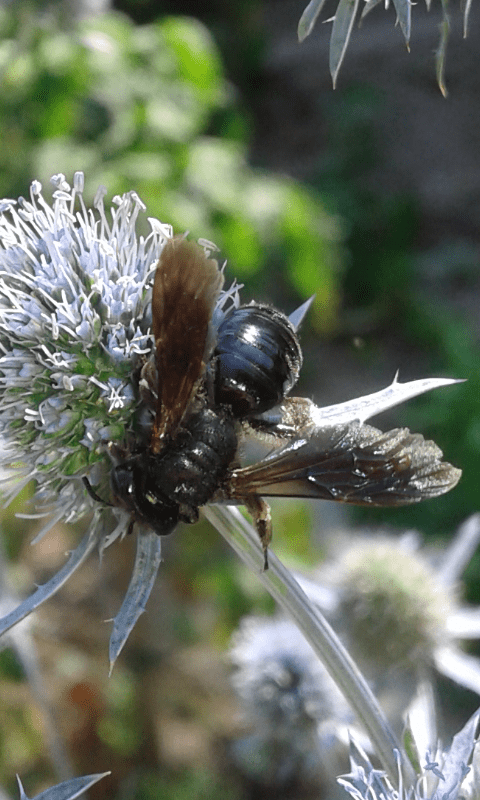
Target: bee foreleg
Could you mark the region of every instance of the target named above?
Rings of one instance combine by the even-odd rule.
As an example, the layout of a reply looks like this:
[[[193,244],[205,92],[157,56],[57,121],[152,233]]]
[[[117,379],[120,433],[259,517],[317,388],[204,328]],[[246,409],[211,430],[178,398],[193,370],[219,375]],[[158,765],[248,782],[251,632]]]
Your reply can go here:
[[[179,504],[179,516],[181,521],[189,524],[193,524],[197,522],[199,518],[199,512],[198,508],[188,505],[184,503]]]
[[[264,555],[264,571],[268,570],[269,566],[268,561],[268,547],[272,538],[272,533],[271,512],[270,507],[263,498],[257,495],[249,495],[241,499],[251,515],[260,539]]]
[[[89,480],[85,475],[82,480],[88,493],[93,500],[100,503],[105,506],[112,506],[112,503],[108,502],[98,495],[91,485]]]

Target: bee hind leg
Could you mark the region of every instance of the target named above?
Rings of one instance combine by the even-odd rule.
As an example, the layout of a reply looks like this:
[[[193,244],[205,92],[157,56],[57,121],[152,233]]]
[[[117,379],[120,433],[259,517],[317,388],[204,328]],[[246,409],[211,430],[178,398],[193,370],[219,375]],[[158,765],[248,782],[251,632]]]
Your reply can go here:
[[[264,556],[264,564],[263,571],[267,571],[269,567],[268,558],[268,547],[272,538],[272,531],[271,512],[270,507],[263,498],[257,495],[249,495],[241,499],[243,503],[252,517],[254,524],[259,536]]]

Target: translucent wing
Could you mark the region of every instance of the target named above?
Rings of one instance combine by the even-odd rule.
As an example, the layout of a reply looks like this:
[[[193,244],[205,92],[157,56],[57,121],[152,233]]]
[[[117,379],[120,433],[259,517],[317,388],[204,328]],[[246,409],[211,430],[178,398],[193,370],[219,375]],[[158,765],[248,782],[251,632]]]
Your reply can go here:
[[[152,321],[156,352],[156,364],[158,379],[158,403],[152,438],[152,452],[159,450],[161,439],[167,434],[172,434],[181,421],[196,387],[197,382],[203,373],[208,330],[214,306],[223,282],[223,278],[216,261],[207,257],[202,247],[181,237],[175,237],[166,242],[155,273],[152,301]]]
[[[462,471],[441,460],[443,452],[431,441],[427,441],[419,434],[413,434],[404,427],[384,433],[369,425],[354,422],[326,427],[306,430],[304,436],[300,434],[257,463],[232,472],[227,491],[232,500],[254,494],[264,496],[292,496],[328,499],[360,505],[393,506],[408,504],[445,493],[456,486]]]

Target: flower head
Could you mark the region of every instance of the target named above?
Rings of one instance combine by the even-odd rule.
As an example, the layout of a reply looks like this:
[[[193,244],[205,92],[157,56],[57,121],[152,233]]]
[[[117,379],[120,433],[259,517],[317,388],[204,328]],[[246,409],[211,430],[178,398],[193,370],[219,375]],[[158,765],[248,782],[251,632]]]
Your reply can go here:
[[[400,539],[381,537],[359,541],[348,549],[341,558],[340,612],[347,628],[350,641],[360,647],[365,658],[371,657],[374,652],[377,667],[381,670],[392,666],[415,665],[428,661],[433,651],[445,639],[445,621],[451,611],[454,600],[453,594],[443,589],[426,559],[413,546],[411,537]]]
[[[338,782],[354,800],[459,800],[459,798],[478,798],[478,744],[477,739],[480,713],[478,710],[454,737],[449,748],[443,748],[435,742],[433,754],[429,753],[419,760],[419,766],[415,782],[405,784],[401,777],[402,758],[398,755],[399,769],[398,789],[394,787],[384,772],[374,768],[361,748],[352,741],[350,757],[351,772],[338,778]],[[419,753],[415,753],[416,760]]]
[[[62,572],[17,615],[20,619],[60,586],[97,543],[102,548],[127,531],[132,516],[124,510],[93,501],[81,479],[85,477],[101,497],[108,498],[111,462],[106,445],[110,442],[121,443],[137,427],[151,422],[138,400],[136,369],[154,351],[151,330],[152,277],[164,244],[172,235],[171,228],[150,217],[150,233],[144,238],[136,233],[137,220],[145,207],[134,191],[115,198],[109,212],[104,205],[105,188],[99,188],[92,209],[87,209],[83,199],[83,173],[76,173],[72,188],[61,174],[51,179],[55,189],[51,206],[45,201],[39,181],[32,182],[30,199],[4,200],[0,203],[0,434],[2,438],[2,466],[15,468],[16,481],[10,481],[5,500],[11,500],[31,478],[36,480],[35,505],[38,513],[49,517],[38,538],[62,518],[69,521],[93,510],[95,516],[86,541],[79,546]],[[135,573],[130,596],[137,610],[129,629],[146,603],[133,594],[139,583],[151,585],[159,562],[160,537],[139,537],[138,561],[148,556],[149,575]],[[236,284],[219,296],[213,318],[218,326],[228,306],[239,303]],[[204,241],[205,250],[215,247]],[[118,646],[125,640],[123,630]]]
[[[246,723],[252,730],[251,735],[236,741],[232,747],[233,757],[242,771],[262,782],[284,783],[296,778],[311,779],[318,774],[320,767],[330,760],[330,774],[333,778],[334,750],[351,719],[351,714],[345,701],[313,649],[293,623],[283,618],[245,617],[232,639],[230,657],[236,669],[232,679]]]
[[[461,639],[480,639],[480,609],[462,604],[460,598],[461,576],[480,540],[480,515],[474,514],[462,524],[453,540],[439,555],[420,548],[420,537],[411,532],[401,537],[385,536],[363,536],[344,548],[335,562],[328,565],[324,573],[328,584],[335,597],[335,612],[352,653],[366,672],[388,688],[388,676],[393,669],[397,689],[401,672],[415,679],[409,685],[412,690],[415,682],[433,668],[480,695],[480,660],[461,651]]]
[[[104,444],[109,441],[122,441],[132,426],[132,415],[138,403],[132,372],[141,359],[152,353],[151,318],[151,278],[164,243],[173,234],[170,227],[150,218],[151,233],[145,238],[137,235],[136,224],[145,207],[134,191],[114,199],[109,219],[103,201],[105,189],[98,190],[93,209],[87,210],[83,201],[83,173],[76,173],[72,189],[62,174],[54,177],[53,206],[46,204],[37,181],[31,185],[30,200],[2,200],[0,222],[0,430],[5,448],[4,462],[17,461],[17,474],[37,482],[36,500],[47,507],[62,505],[61,513],[67,520],[89,509],[92,504],[79,477],[85,476],[96,487],[108,477],[109,458]],[[216,314],[221,316],[227,299],[236,298],[235,289],[221,294]]]
[[[53,179],[55,189],[52,208],[44,200],[39,182],[33,182],[29,200],[3,201],[0,222],[0,350],[0,429],[6,453],[4,459],[24,462],[17,470],[27,481],[34,477],[37,483],[37,500],[47,507],[60,505],[66,520],[92,507],[79,476],[86,476],[96,486],[101,476],[100,466],[107,463],[104,441],[122,438],[130,425],[135,399],[131,375],[134,359],[151,351],[149,278],[169,229],[155,224],[147,239],[136,239],[135,223],[144,206],[134,193],[113,199],[116,205],[108,221],[103,202],[104,191],[97,192],[94,211],[85,209],[82,196],[83,175],[77,172],[72,190],[61,174]]]

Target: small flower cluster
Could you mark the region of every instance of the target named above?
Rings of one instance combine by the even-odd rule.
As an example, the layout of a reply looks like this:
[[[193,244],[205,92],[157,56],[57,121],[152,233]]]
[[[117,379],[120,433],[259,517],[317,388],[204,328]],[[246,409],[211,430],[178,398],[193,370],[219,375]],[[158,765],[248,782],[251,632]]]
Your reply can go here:
[[[480,638],[480,609],[459,604],[460,577],[480,541],[480,514],[467,518],[433,568],[429,551],[419,551],[419,537],[410,532],[402,537],[368,536],[342,548],[340,557],[333,565],[328,562],[320,573],[330,576],[330,582],[297,577],[313,606],[321,607],[344,633],[348,646],[388,706],[390,723],[398,730],[408,712],[419,754],[427,748],[438,753],[429,759],[414,794],[414,800],[432,797],[432,780],[441,796],[442,781],[451,779],[451,759],[457,767],[456,779],[459,786],[466,775],[458,760],[461,740],[466,764],[473,747],[474,721],[454,741],[448,759],[431,739],[436,726],[433,702],[433,668],[480,695],[480,660],[461,651],[461,638]],[[305,639],[291,620],[278,616],[274,618],[245,617],[233,638],[230,657],[236,668],[232,681],[251,734],[233,743],[232,752],[236,765],[249,776],[282,784],[293,778],[305,780],[316,774],[328,781],[352,732],[356,743],[351,745],[352,773],[339,781],[358,800],[367,797],[369,788],[394,800],[400,800],[385,773],[374,770],[358,743],[361,735],[336,686]]]

